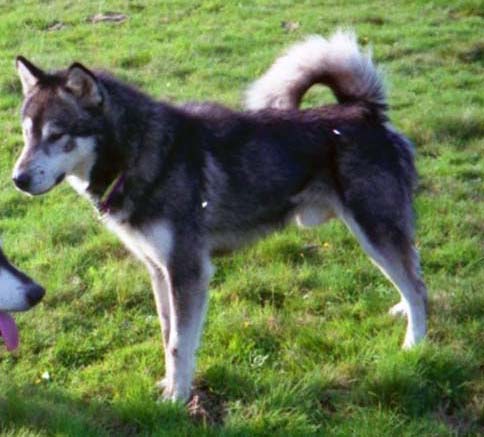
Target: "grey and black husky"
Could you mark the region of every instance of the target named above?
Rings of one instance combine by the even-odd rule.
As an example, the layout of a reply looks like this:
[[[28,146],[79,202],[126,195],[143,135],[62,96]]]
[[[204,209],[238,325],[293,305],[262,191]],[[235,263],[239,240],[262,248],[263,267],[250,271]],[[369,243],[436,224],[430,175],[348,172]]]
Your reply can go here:
[[[166,400],[184,400],[189,397],[197,350],[207,302],[207,288],[212,272],[210,257],[215,253],[228,251],[295,220],[301,226],[319,225],[333,216],[342,220],[358,239],[364,250],[401,293],[401,302],[390,311],[408,316],[404,347],[409,348],[424,338],[426,330],[426,293],[413,240],[412,193],[415,177],[412,145],[391,127],[385,113],[386,103],[380,78],[369,56],[360,52],[353,34],[338,32],[328,40],[314,36],[292,47],[248,90],[245,112],[237,112],[215,104],[191,104],[176,106],[156,100],[102,72],[93,71],[76,62],[65,70],[47,73],[20,56],[16,60],[25,98],[21,113],[25,146],[13,172],[13,180],[19,189],[34,195],[47,192],[65,178],[96,205],[103,221],[145,265],[150,273],[165,346],[166,376],[161,382]],[[300,111],[298,106],[303,94],[316,82],[330,86],[339,103]]]

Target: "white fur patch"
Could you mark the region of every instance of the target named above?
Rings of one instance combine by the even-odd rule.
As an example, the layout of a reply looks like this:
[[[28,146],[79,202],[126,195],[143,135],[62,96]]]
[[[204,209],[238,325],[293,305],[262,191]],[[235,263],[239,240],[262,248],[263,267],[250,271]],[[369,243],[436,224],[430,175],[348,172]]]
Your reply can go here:
[[[74,189],[81,195],[88,196],[86,191],[89,185],[91,171],[95,163],[96,159],[94,139],[90,137],[81,137],[76,139],[77,143],[76,149],[77,148],[84,150],[84,159],[80,160],[78,164],[74,167],[68,175],[67,180]]]
[[[304,41],[297,43],[289,48],[282,56],[277,59],[267,72],[250,86],[246,94],[245,107],[250,110],[258,110],[266,108],[290,109],[298,107],[300,98],[309,87],[318,82],[322,83],[329,78],[328,83],[338,88],[346,96],[373,103],[384,103],[385,98],[381,81],[377,71],[371,60],[371,53],[360,53],[356,38],[353,32],[338,31],[328,39],[315,35],[307,37]]]
[[[28,143],[28,140],[31,138],[32,134],[33,122],[31,118],[29,117],[25,117],[22,122],[22,129],[25,143]]]
[[[42,138],[44,141],[49,139],[50,135],[62,134],[64,133],[57,125],[51,122],[46,122],[44,126],[42,128]],[[62,138],[58,138],[60,139],[54,142],[59,142]]]
[[[150,260],[159,267],[164,269],[171,252],[173,244],[173,234],[170,225],[164,221],[157,222],[146,225],[138,229],[122,221],[126,218],[118,215],[109,214],[103,217],[104,222],[110,230],[116,234],[130,251],[138,258],[143,261]]]

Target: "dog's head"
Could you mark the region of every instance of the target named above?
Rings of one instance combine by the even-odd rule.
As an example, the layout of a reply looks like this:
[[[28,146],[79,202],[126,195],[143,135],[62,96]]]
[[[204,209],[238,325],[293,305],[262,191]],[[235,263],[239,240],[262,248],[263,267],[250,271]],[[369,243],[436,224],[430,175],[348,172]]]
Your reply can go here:
[[[102,132],[103,118],[103,90],[94,73],[78,63],[73,63],[69,69],[53,73],[45,72],[24,58],[19,56],[16,61],[16,66],[22,85],[24,100],[21,112],[24,141],[25,145],[13,171],[13,181],[19,189],[32,195],[45,193],[63,180],[65,176],[74,175],[86,181],[93,164],[95,153],[97,137]]]
[[[4,339],[7,349],[11,350],[16,348],[18,344],[18,331],[15,322],[12,317],[8,312],[23,311],[27,310],[35,305],[41,300],[45,293],[44,289],[23,273],[16,268],[9,262],[0,247],[0,336]]]

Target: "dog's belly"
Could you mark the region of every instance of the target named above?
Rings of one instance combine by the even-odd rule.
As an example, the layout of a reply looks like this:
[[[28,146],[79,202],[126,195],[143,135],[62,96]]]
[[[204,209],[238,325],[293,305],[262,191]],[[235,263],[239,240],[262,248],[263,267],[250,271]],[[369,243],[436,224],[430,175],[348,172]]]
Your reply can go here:
[[[237,229],[216,231],[209,234],[209,244],[210,252],[214,255],[226,255],[242,247],[246,246],[267,235],[276,229],[281,227],[279,226],[274,226],[264,225],[248,230],[243,230]]]

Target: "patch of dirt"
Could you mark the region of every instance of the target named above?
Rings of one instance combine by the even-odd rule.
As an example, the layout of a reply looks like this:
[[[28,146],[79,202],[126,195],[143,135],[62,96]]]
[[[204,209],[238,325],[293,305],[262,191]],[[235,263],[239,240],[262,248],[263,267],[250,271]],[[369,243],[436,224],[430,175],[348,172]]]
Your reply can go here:
[[[435,417],[440,421],[444,423],[453,431],[458,435],[468,435],[475,431],[476,431],[476,435],[482,435],[484,428],[477,423],[478,422],[473,420],[466,414],[462,414],[461,411],[459,415],[451,409],[448,404],[440,407],[435,414]]]
[[[291,21],[282,21],[281,23],[281,27],[287,32],[292,32],[300,28],[300,24],[299,22]]]
[[[466,50],[465,50],[458,54],[460,60],[466,63],[477,63],[484,64],[484,42],[477,42]]]
[[[207,425],[220,425],[223,423],[226,413],[225,402],[217,395],[209,390],[208,387],[201,387],[193,390],[192,396],[187,405],[187,408],[190,416],[194,422],[203,423]]]
[[[65,23],[57,21],[55,21],[49,25],[46,30],[50,32],[53,31],[58,31],[63,29],[66,27]]]
[[[92,16],[88,17],[87,21],[94,24],[102,22],[106,22],[121,23],[127,20],[127,15],[117,12],[107,12],[103,13],[99,13]]]

